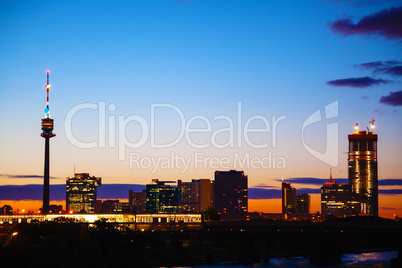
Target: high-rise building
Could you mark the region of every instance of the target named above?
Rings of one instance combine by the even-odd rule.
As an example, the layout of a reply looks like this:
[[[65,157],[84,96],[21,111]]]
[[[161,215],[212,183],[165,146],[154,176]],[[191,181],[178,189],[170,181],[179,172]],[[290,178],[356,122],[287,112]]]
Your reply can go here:
[[[325,182],[321,189],[321,211],[322,215],[331,214],[339,216],[350,216],[359,214],[360,204],[359,197],[357,194],[353,193],[350,185],[339,184],[334,181],[332,177],[332,169],[330,173],[330,178],[328,182]]]
[[[306,193],[301,193],[303,194],[297,194],[296,197],[296,212],[299,213],[309,213],[310,207],[310,195]]]
[[[222,218],[226,218],[239,219],[245,216],[248,210],[248,178],[243,171],[229,170],[231,171],[215,171],[215,198],[214,203],[216,211],[221,214]]]
[[[201,213],[199,212],[204,211],[209,207],[213,207],[213,182],[208,179],[202,179],[194,180],[194,179],[190,182],[183,182],[180,180],[178,180],[178,188],[180,192],[179,212],[188,212]]]
[[[282,182],[282,212],[283,214],[294,213],[296,212],[296,188],[292,187],[291,188],[291,183],[287,183],[283,181]]]
[[[370,122],[372,131],[359,131],[356,124],[356,131],[350,135],[348,135],[349,145],[348,167],[349,171],[349,184],[351,187],[352,191],[360,196],[360,213],[378,216],[378,181],[377,158],[377,144],[378,136],[374,132],[374,119]]]
[[[134,192],[133,190],[129,190],[129,206],[131,207],[131,211],[135,213],[142,213],[146,212],[146,199],[147,195],[146,190],[144,190],[141,192]]]
[[[12,213],[12,207],[8,205],[3,205],[5,206],[1,207],[0,212],[0,214],[5,215],[13,214]]]
[[[101,186],[101,178],[91,176],[87,173],[75,173],[75,177],[67,177],[66,182],[66,209],[67,213],[95,213],[95,203],[97,199],[97,187]]]
[[[49,71],[47,71],[47,83],[45,87],[47,91],[47,96],[46,107],[44,111],[45,113],[45,117],[41,123],[41,128],[42,132],[41,135],[45,140],[45,147],[44,170],[44,176],[43,197],[43,201],[42,214],[49,214],[49,206],[50,184],[50,170],[49,172],[50,166],[50,138],[57,136],[53,133],[54,125],[54,120],[50,118],[49,99],[49,91],[51,87],[49,83]]]
[[[146,185],[146,212],[151,213],[174,213],[178,212],[178,205],[179,193],[178,188],[173,187],[165,184],[168,183],[175,183],[172,181],[160,181],[157,179],[153,179],[151,184]]]

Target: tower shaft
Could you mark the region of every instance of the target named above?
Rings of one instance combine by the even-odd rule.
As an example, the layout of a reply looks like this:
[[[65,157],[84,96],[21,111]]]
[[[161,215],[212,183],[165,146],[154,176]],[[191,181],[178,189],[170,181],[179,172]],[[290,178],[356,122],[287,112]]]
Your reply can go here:
[[[42,213],[45,214],[49,213],[49,202],[50,196],[49,198],[50,192],[50,178],[49,174],[50,174],[49,170],[50,154],[49,149],[50,151],[50,146],[49,137],[45,137],[45,149],[44,168],[44,177],[43,196],[43,204]]]

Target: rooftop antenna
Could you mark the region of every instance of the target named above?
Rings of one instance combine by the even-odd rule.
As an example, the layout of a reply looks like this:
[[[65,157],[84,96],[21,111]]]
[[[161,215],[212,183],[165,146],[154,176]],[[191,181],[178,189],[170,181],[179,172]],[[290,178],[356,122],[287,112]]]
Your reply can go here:
[[[355,130],[357,134],[358,132],[358,128],[359,130],[358,125],[358,123],[356,121],[355,126]]]
[[[49,82],[49,76],[50,72],[51,71],[47,70],[47,83],[45,87],[46,87],[47,92],[47,96],[45,112],[45,118],[50,118],[49,100],[49,90],[51,87],[50,83]]]

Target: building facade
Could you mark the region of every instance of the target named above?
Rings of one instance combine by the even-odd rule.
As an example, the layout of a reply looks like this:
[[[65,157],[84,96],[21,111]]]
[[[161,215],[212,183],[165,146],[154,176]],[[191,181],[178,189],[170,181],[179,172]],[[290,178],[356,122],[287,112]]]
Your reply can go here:
[[[378,181],[377,158],[377,142],[378,138],[377,135],[372,132],[366,131],[358,131],[357,128],[355,133],[348,135],[349,145],[348,168],[349,174],[348,181],[351,188],[352,192],[358,194],[360,198],[360,213],[368,215],[378,216]],[[374,119],[372,122],[372,131],[374,128]]]
[[[296,213],[296,188],[292,187],[291,188],[291,183],[287,183],[283,181],[282,182],[282,213],[285,214],[292,213]]]
[[[131,209],[130,210],[135,213],[145,213],[146,211],[146,200],[147,194],[146,190],[144,190],[141,192],[134,192],[133,190],[129,190],[129,205]]]
[[[349,216],[358,215],[360,210],[360,205],[359,196],[353,192],[350,185],[340,184],[336,183],[332,178],[332,174],[331,173],[329,181],[324,183],[324,184],[321,188],[321,212],[323,216],[328,214],[332,214],[336,216]]]
[[[179,192],[177,188],[165,184],[168,183],[175,183],[172,181],[160,181],[157,179],[153,179],[151,184],[146,185],[146,213],[177,213],[178,211]]]
[[[309,213],[310,209],[310,195],[306,193],[301,193],[303,194],[297,194],[296,197],[296,212],[299,213]]]
[[[87,173],[75,173],[75,177],[67,177],[66,182],[66,209],[67,213],[95,213],[95,205],[97,198],[97,187],[101,186],[101,178],[92,176],[92,177]]]
[[[199,212],[204,211],[209,207],[213,207],[213,192],[214,184],[211,180],[207,179],[200,179],[196,180],[194,179],[190,182],[183,182],[180,180],[178,180],[178,187],[180,194],[179,208],[179,212],[186,213],[201,213]]]
[[[239,219],[245,216],[248,210],[248,177],[241,171],[229,170],[231,171],[215,171],[215,194],[214,203],[216,211],[221,214],[221,218],[228,218]]]

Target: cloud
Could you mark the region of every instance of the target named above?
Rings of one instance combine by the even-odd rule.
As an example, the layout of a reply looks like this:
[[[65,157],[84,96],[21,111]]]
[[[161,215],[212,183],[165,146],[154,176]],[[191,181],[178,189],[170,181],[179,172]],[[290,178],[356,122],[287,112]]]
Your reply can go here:
[[[286,179],[286,182],[301,184],[305,184],[321,186],[330,179],[327,178],[325,179],[320,178],[302,177],[299,178],[290,178]],[[378,185],[381,186],[402,186],[402,179],[383,179],[378,181]],[[348,179],[346,178],[334,178],[334,179],[337,183],[341,183],[348,184]],[[282,180],[278,180],[276,181],[280,181]]]
[[[380,10],[379,12],[375,13],[365,16],[355,23],[349,18],[342,19],[331,22],[328,22],[328,26],[333,32],[338,33],[345,36],[357,34],[379,36],[383,36],[389,39],[397,39],[402,38],[402,7],[390,7],[392,8]]]
[[[0,186],[0,195],[2,200],[43,200],[43,185],[39,184],[32,184],[30,185],[6,185]],[[105,184],[97,188],[97,199],[128,199],[128,191],[131,190],[139,192],[145,189],[145,185],[133,184]],[[56,185],[50,185],[50,201],[64,201],[66,197],[66,188],[65,184],[60,184]]]
[[[351,78],[332,80],[327,82],[326,84],[333,86],[340,87],[347,87],[364,88],[380,84],[386,84],[392,82],[388,80],[379,79],[375,79],[370,77],[360,77],[358,78]]]
[[[382,68],[390,67],[395,66],[402,64],[402,62],[397,60],[391,60],[387,61],[378,61],[363,63],[355,65],[354,66],[359,68],[366,69],[376,70]]]
[[[402,66],[393,66],[391,67],[387,67],[378,69],[373,72],[377,73],[388,74],[394,76],[402,76]]]
[[[383,180],[379,180],[379,182],[378,182],[380,186],[402,186],[402,179],[381,179]]]
[[[0,174],[0,177],[15,178],[19,179],[20,178],[34,178],[43,179],[43,175],[20,175],[4,174]],[[50,177],[50,179],[58,179],[60,178],[54,177]]]
[[[402,194],[402,189],[380,189],[378,190],[379,194],[388,195],[393,195]]]
[[[313,185],[321,186],[330,179],[313,178],[309,177],[301,177],[299,178],[290,178],[286,179],[286,182],[302,184],[306,184]],[[333,179],[338,183],[348,183],[348,179],[342,178],[337,178],[339,179]],[[280,181],[282,180],[278,180],[276,181]]]
[[[386,74],[394,76],[401,76],[402,74],[402,62],[397,60],[391,60],[387,61],[378,61],[370,62],[354,65],[355,67],[368,70],[373,70],[373,74]]]
[[[387,207],[379,207],[380,210],[399,210],[397,208]]]
[[[389,92],[391,93],[387,96],[383,96],[381,97],[379,102],[387,105],[394,106],[402,106],[402,91],[398,91],[396,92]]]
[[[372,111],[380,116],[384,115],[386,112],[383,110],[374,109],[374,111]]]

